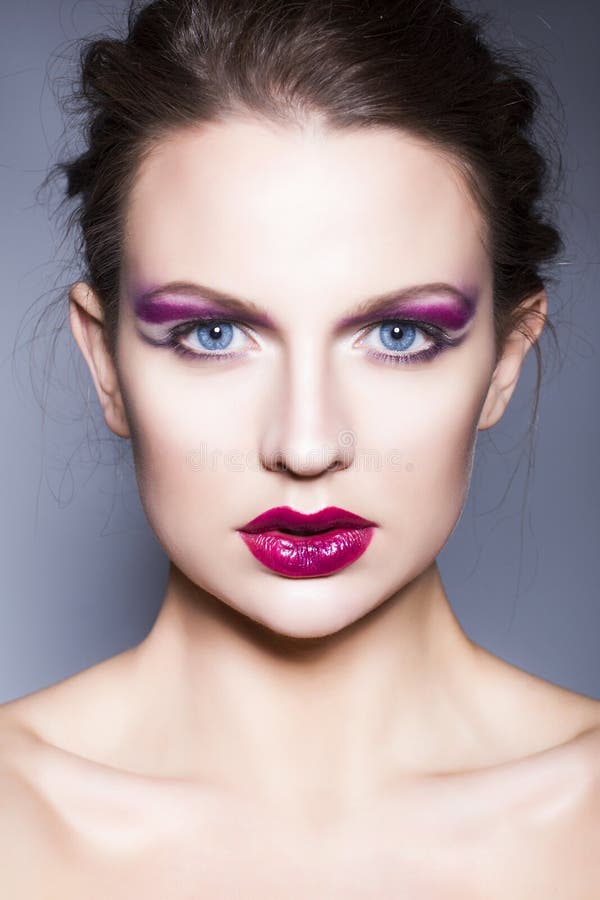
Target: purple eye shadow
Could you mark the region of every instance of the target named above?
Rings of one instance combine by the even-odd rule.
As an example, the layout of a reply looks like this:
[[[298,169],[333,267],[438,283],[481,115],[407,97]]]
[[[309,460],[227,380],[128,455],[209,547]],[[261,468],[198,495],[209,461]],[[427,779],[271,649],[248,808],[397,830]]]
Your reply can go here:
[[[474,316],[476,309],[476,301],[474,295],[461,292],[447,285],[432,285],[414,289],[408,289],[399,293],[386,295],[362,306],[357,314],[344,318],[340,324],[340,328],[356,327],[371,323],[376,319],[391,319],[423,321],[450,331],[462,331]]]
[[[373,297],[358,306],[353,314],[342,319],[337,325],[338,330],[370,324],[379,319],[420,320],[450,331],[462,331],[473,317],[476,309],[475,292],[462,292],[451,285],[437,283],[418,286]],[[211,288],[182,282],[177,282],[152,289],[133,293],[135,314],[141,321],[150,325],[162,325],[188,319],[230,317],[237,318],[257,327],[277,330],[273,319],[253,302],[230,296]]]
[[[449,331],[459,331],[463,329],[474,315],[474,305],[468,305],[460,301],[452,301],[448,303],[421,302],[412,304],[406,303],[398,308],[396,312],[385,314],[393,317],[397,314],[398,318],[407,319],[417,319],[431,323]]]
[[[135,305],[136,314],[139,319],[149,324],[163,324],[197,316],[223,315],[223,310],[200,302],[187,303],[166,298],[162,298],[151,301],[142,300]]]
[[[199,299],[171,298],[167,296],[155,297],[151,300],[143,296],[134,303],[136,316],[142,321],[151,325],[161,325],[187,319],[193,319],[199,317],[227,317],[233,314],[258,327],[273,328],[274,324],[268,317],[254,313],[246,309],[233,308],[234,304],[225,301],[216,303]]]

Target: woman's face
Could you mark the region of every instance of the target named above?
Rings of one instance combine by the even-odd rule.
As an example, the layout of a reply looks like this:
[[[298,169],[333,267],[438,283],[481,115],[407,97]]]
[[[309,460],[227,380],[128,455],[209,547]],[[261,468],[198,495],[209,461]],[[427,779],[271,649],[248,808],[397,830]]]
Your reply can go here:
[[[392,130],[332,132],[286,130],[240,119],[176,133],[157,147],[142,165],[128,205],[116,362],[142,501],[151,526],[169,557],[189,581],[272,630],[295,636],[318,636],[338,630],[372,610],[430,566],[454,528],[465,502],[479,420],[494,368],[491,268],[479,212],[457,169],[431,146]],[[285,577],[256,560],[237,530],[270,507],[288,506],[305,513],[336,505],[377,523],[369,546],[356,561],[324,577]],[[168,343],[170,330],[208,314],[222,318],[202,328],[190,326]],[[363,310],[373,297],[402,293],[383,312]],[[247,312],[218,303],[215,291],[247,303]],[[455,343],[437,353],[435,336],[444,332]],[[177,292],[167,283],[189,283]]]

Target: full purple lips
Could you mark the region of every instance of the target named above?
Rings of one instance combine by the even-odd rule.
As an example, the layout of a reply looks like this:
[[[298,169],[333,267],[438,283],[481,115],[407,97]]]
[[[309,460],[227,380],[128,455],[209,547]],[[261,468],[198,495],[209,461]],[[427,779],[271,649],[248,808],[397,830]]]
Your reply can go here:
[[[290,577],[311,577],[328,575],[351,564],[365,552],[374,534],[375,523],[337,507],[329,507],[313,514],[305,515],[287,507],[278,507],[269,510],[249,522],[239,530],[240,535],[255,558],[265,566],[278,574]]]

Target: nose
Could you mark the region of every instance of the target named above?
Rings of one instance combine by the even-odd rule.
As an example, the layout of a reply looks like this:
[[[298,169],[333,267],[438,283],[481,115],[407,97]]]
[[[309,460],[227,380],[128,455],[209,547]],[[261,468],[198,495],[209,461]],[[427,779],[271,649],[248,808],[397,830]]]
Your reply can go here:
[[[324,473],[344,469],[352,465],[355,454],[355,436],[343,407],[341,393],[327,360],[322,360],[316,347],[302,349],[298,348],[294,357],[290,356],[282,377],[270,399],[268,421],[263,434],[259,453],[262,466],[270,471],[286,472],[299,477],[316,477]]]

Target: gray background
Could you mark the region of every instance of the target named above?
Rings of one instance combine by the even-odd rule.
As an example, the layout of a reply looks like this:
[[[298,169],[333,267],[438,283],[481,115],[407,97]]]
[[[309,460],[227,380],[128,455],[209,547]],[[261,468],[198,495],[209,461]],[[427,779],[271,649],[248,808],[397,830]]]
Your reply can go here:
[[[0,703],[53,683],[141,641],[155,620],[166,582],[167,562],[149,528],[139,503],[130,458],[117,452],[128,449],[103,424],[92,388],[90,418],[84,417],[89,378],[67,328],[60,338],[50,380],[44,376],[49,338],[30,343],[31,322],[45,304],[79,275],[57,220],[48,214],[57,197],[35,198],[48,167],[64,149],[63,123],[47,76],[72,76],[76,57],[64,53],[70,40],[104,30],[127,5],[70,0],[0,1],[0,256],[3,294],[0,339],[0,377],[2,480],[0,630]],[[600,600],[598,559],[600,550],[599,407],[599,189],[597,92],[600,85],[597,40],[600,16],[594,0],[485,0],[472,7],[496,12],[499,37],[526,53],[533,50],[564,103],[567,127],[562,147],[568,171],[560,217],[568,245],[550,301],[565,361],[546,368],[542,392],[534,467],[526,496],[528,444],[526,437],[535,375],[534,353],[529,352],[523,376],[504,419],[493,430],[480,434],[472,484],[463,516],[438,560],[449,597],[466,632],[479,643],[523,669],[581,693],[600,698]],[[549,341],[541,342],[548,360],[554,359]]]

